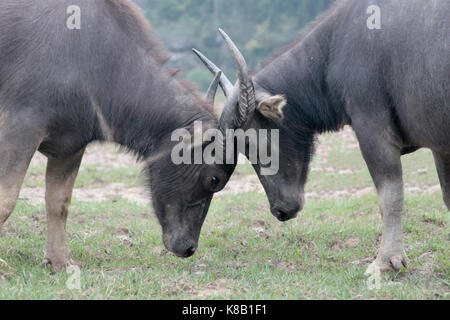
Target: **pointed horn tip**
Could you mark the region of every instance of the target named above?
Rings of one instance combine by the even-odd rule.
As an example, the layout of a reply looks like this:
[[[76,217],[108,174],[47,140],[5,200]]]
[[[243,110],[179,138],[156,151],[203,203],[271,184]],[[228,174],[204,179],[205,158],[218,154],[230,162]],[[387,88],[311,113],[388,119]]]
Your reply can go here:
[[[208,60],[206,56],[204,55],[198,50],[194,48],[192,48],[193,53],[204,63],[208,64],[209,61]]]
[[[198,50],[194,48],[192,48],[192,52],[199,58],[203,61],[204,59],[203,60],[204,55]]]
[[[221,35],[225,41],[226,44],[231,51],[236,53],[240,56],[245,60],[240,51],[234,42],[228,35],[228,34],[223,31],[223,30],[219,28],[219,31]]]
[[[219,28],[219,31],[223,38],[227,47],[230,50],[233,57],[238,64],[240,69],[243,70],[243,69],[247,71],[248,67],[244,57],[236,45],[233,41],[223,30]]]
[[[228,34],[222,29],[220,27],[218,30],[222,37],[226,39],[229,38]]]
[[[236,47],[237,50],[237,47],[234,42],[228,34],[224,31],[222,30],[224,29],[219,28],[219,32],[227,44],[227,45],[231,45],[232,47]]]

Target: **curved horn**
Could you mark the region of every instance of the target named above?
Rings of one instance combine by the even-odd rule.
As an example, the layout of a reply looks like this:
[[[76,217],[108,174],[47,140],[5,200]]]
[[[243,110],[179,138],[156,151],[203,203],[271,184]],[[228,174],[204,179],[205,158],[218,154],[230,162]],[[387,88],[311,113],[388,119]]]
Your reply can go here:
[[[218,71],[215,76],[207,91],[206,96],[206,98],[207,102],[214,106],[214,102],[218,86],[220,82],[220,79],[222,75],[222,71]]]
[[[239,128],[245,127],[256,109],[256,101],[254,88],[245,59],[239,50],[227,34],[222,29],[218,29],[232,55],[234,60],[235,60],[239,82],[239,87],[238,108],[236,111],[235,99],[229,98],[226,104],[219,123],[219,129],[225,129],[230,127]]]
[[[200,52],[194,48],[192,50],[198,57],[207,68],[215,75],[220,71],[221,71],[218,67],[205,56]],[[232,84],[226,76],[222,73],[220,77],[220,85],[226,97],[230,95],[233,88]]]

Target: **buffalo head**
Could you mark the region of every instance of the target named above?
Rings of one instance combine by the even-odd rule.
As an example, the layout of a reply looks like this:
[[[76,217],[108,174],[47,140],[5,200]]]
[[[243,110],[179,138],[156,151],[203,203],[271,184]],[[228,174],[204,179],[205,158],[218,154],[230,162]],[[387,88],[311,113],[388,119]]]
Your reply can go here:
[[[237,66],[238,82],[234,87],[217,66],[201,53],[194,48],[194,52],[211,72],[216,74],[220,73],[220,85],[227,98],[220,121],[229,127],[248,129],[270,129],[279,131],[279,142],[277,146],[279,157],[279,169],[277,173],[270,175],[262,174],[262,166],[260,162],[251,162],[264,188],[269,200],[272,214],[280,221],[286,221],[295,217],[304,205],[304,190],[313,146],[314,134],[306,131],[302,132],[301,136],[284,125],[289,119],[283,119],[283,110],[289,107],[289,102],[281,93],[269,93],[261,87],[251,77],[246,63],[242,55],[235,45],[225,32],[220,29],[219,30]],[[243,152],[248,156],[247,152],[248,148]],[[269,135],[272,130],[267,130]],[[266,141],[272,141],[269,137]]]
[[[167,249],[180,257],[189,257],[194,254],[198,244],[199,235],[214,193],[218,192],[225,186],[235,167],[233,164],[211,163],[196,162],[193,156],[199,151],[201,155],[211,142],[201,143],[197,144],[190,140],[186,150],[181,150],[181,154],[189,150],[188,161],[178,162],[174,160],[174,154],[180,142],[173,139],[174,132],[171,132],[171,137],[163,137],[159,146],[157,146],[153,156],[146,159],[145,169],[148,179],[148,184],[151,190],[153,207],[163,231],[163,241]],[[219,73],[207,93],[208,102],[213,103],[215,93],[219,84]],[[217,131],[217,120],[205,119],[202,123],[203,128],[201,134],[209,129]],[[180,129],[188,132],[196,129],[194,124],[194,128]],[[194,137],[196,132],[191,132]]]

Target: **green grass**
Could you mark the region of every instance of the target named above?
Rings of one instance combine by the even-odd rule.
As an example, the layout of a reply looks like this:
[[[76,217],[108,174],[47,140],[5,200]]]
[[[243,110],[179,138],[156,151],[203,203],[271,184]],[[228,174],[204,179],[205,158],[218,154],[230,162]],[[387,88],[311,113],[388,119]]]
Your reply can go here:
[[[120,199],[115,202],[91,203],[74,202],[68,225],[69,244],[73,259],[82,265],[82,290],[68,290],[64,284],[70,276],[65,273],[51,274],[49,270],[40,267],[45,240],[45,233],[43,208],[19,203],[17,212],[10,220],[0,239],[1,274],[0,299],[173,299],[196,298],[273,299],[279,298],[300,299],[372,299],[428,299],[448,297],[449,269],[448,211],[440,203],[438,195],[424,196],[420,198],[406,197],[407,210],[404,218],[405,244],[412,263],[404,273],[386,275],[381,290],[369,290],[363,273],[368,263],[356,263],[376,254],[381,226],[378,216],[376,199],[372,196],[355,199],[311,202],[297,220],[282,225],[269,216],[266,200],[262,194],[249,193],[224,197],[213,202],[201,237],[198,252],[192,259],[184,260],[174,257],[162,247],[159,225],[148,209]],[[418,257],[430,251],[434,261],[430,271],[424,267],[425,262]],[[131,241],[125,241],[117,235],[120,228],[127,228],[131,236]],[[347,239],[357,239],[357,245],[345,246]],[[344,243],[343,247],[336,247],[336,243]]]
[[[52,274],[49,269],[40,267],[45,245],[45,214],[43,205],[34,205],[21,200],[0,234],[0,299],[263,299],[450,299],[450,246],[449,213],[442,200],[440,192],[425,193],[406,193],[405,209],[403,223],[405,247],[410,260],[409,268],[397,274],[384,274],[381,289],[369,289],[364,272],[371,259],[376,256],[382,227],[375,193],[334,199],[328,198],[310,199],[297,219],[282,224],[271,216],[265,194],[249,192],[235,195],[227,194],[214,200],[203,228],[197,253],[191,259],[180,259],[165,250],[162,243],[160,227],[150,208],[138,205],[119,196],[106,202],[82,202],[76,199],[72,204],[67,227],[69,245],[73,259],[81,265],[81,290],[70,290],[65,285],[70,276],[66,273]],[[307,191],[316,193],[347,189],[352,190],[372,186],[369,175],[357,148],[349,149],[334,136],[325,142],[332,146],[317,156],[312,167],[324,170],[312,172]],[[139,183],[138,169],[87,166],[83,168],[77,187],[88,187],[119,181],[128,187]],[[425,150],[404,158],[406,186],[424,188],[438,183],[430,153]],[[38,181],[43,173],[44,167],[32,167],[27,177],[29,185],[39,186]],[[252,173],[249,164],[238,167],[238,176]],[[339,174],[339,170],[352,169],[350,174]],[[130,231],[124,238],[123,229]]]

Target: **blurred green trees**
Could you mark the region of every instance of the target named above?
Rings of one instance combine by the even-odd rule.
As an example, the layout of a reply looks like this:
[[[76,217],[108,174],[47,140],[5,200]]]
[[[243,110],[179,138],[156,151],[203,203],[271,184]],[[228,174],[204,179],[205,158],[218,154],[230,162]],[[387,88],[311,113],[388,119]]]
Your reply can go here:
[[[295,39],[296,35],[305,25],[330,6],[333,0],[134,0],[141,7],[159,37],[172,53],[172,65],[184,68],[184,77],[188,74],[202,87],[210,80],[210,76],[203,70],[191,54],[190,49],[195,47],[202,51],[227,70],[231,75],[232,61],[225,49],[217,30],[218,26],[223,28],[237,44],[245,56],[250,67],[254,68],[260,62]]]

